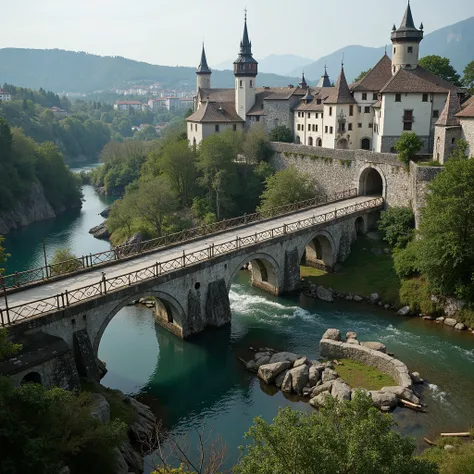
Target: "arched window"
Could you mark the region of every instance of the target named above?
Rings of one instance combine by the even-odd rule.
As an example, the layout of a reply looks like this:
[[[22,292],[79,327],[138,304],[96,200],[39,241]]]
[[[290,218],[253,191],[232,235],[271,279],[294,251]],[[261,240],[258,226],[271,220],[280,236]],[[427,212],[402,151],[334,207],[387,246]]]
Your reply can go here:
[[[295,142],[296,144],[300,144],[301,143],[300,138],[298,135],[295,137]]]
[[[308,139],[308,144],[309,146],[313,146],[313,139],[314,138],[310,137]]]
[[[365,150],[370,150],[371,143],[369,138],[363,138],[361,141],[361,148]]]
[[[322,147],[322,140],[323,139],[319,138],[317,140],[317,145],[318,147]]]

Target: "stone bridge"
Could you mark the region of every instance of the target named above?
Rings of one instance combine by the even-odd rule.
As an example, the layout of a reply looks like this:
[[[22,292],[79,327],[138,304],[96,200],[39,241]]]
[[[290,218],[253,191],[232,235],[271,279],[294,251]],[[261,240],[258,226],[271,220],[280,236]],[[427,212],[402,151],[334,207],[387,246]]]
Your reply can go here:
[[[252,284],[274,295],[296,291],[300,284],[300,266],[302,262],[331,269],[336,262],[345,260],[358,233],[363,233],[373,226],[384,203],[383,197],[357,196],[351,198],[301,210],[274,218],[262,220],[146,253],[54,279],[42,281],[5,292],[0,304],[1,323],[9,328],[10,337],[24,344],[23,352],[15,359],[0,364],[0,373],[9,373],[19,384],[23,379],[40,381],[48,386],[57,385],[70,388],[78,384],[78,375],[98,379],[97,354],[101,338],[110,321],[125,306],[143,297],[156,297],[155,315],[157,322],[178,336],[186,338],[209,327],[219,327],[231,322],[231,312],[228,293],[233,280],[239,270],[249,262]]]

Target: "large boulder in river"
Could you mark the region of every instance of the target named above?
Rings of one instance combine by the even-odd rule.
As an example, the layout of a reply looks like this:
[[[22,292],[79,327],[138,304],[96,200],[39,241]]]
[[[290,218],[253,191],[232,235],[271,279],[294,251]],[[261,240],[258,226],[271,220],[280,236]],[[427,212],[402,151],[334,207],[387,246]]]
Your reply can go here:
[[[258,377],[268,384],[271,384],[279,374],[285,370],[290,368],[293,362],[285,361],[280,362],[272,363],[260,366],[258,370]]]
[[[317,367],[313,365],[309,369],[309,383],[310,387],[314,387],[320,379],[321,378],[321,374]]]
[[[387,349],[385,345],[379,342],[361,342],[361,345],[373,350],[380,351],[378,352],[386,353],[387,351]]]
[[[383,392],[389,392],[394,394],[398,399],[402,399],[406,400],[415,404],[419,404],[420,402],[419,398],[409,389],[405,387],[399,386],[391,386],[387,387],[384,387],[380,390]]]
[[[294,368],[304,365],[310,366],[311,364],[310,360],[306,357],[301,357],[295,361],[293,365]]]
[[[288,370],[286,373],[281,385],[281,388],[282,392],[289,393],[293,392],[292,391],[292,375],[291,370]]]
[[[351,388],[346,383],[339,379],[337,379],[333,381],[333,382],[331,390],[331,395],[335,398],[341,401],[346,400],[350,400],[351,398]]]
[[[398,402],[397,398],[395,394],[389,391],[385,392],[380,390],[378,391],[371,391],[369,392],[372,399],[372,402],[374,406],[381,409],[390,408],[397,406]]]
[[[444,323],[444,325],[446,325],[450,327],[454,327],[459,322],[456,319],[452,318],[445,318]]]
[[[271,358],[269,363],[272,364],[279,362],[290,362],[292,366],[295,361],[299,358],[299,356],[293,353],[289,352],[279,352],[274,354]]]
[[[276,377],[274,382],[276,386],[276,387],[281,388],[286,375],[289,371],[288,369],[287,369],[282,372]],[[290,381],[290,385],[291,387],[291,383]]]
[[[327,329],[325,333],[323,334],[322,339],[328,339],[337,341],[341,341],[341,334],[340,330],[333,328],[329,328],[331,329]]]
[[[309,369],[307,365],[301,365],[297,367],[290,370],[292,381],[292,388],[294,392],[300,395],[303,393],[303,389],[307,384],[309,380]]]
[[[333,292],[327,289],[322,286],[317,286],[316,290],[316,294],[317,298],[323,301],[328,302],[333,302],[334,300]]]
[[[108,240],[109,236],[110,238],[110,233],[107,228],[105,222],[101,224],[90,229],[89,232],[95,238],[103,240]]]

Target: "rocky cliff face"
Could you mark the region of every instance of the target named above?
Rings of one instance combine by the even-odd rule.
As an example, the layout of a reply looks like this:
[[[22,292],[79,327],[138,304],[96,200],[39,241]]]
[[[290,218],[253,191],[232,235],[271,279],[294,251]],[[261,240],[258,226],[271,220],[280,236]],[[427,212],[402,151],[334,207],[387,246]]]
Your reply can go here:
[[[44,194],[42,186],[38,183],[34,183],[31,188],[30,193],[17,203],[11,211],[0,212],[0,235],[4,235],[17,228],[25,226],[34,222],[56,217],[56,213],[51,205],[47,200]]]

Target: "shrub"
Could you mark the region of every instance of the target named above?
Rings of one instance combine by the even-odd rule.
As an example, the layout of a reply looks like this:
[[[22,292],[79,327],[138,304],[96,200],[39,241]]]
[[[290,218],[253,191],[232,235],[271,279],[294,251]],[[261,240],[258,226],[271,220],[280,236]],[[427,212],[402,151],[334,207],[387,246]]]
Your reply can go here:
[[[405,249],[395,249],[393,255],[394,263],[394,267],[397,274],[401,278],[407,278],[419,274],[418,255],[420,244],[420,240],[413,240],[407,245]]]
[[[410,279],[402,281],[400,291],[400,300],[402,304],[410,307],[412,311],[419,312],[426,314],[434,314],[438,309],[436,305],[431,299],[431,292],[428,283],[422,277],[418,278]]]
[[[397,152],[399,156],[399,160],[407,166],[412,157],[417,154],[422,147],[424,143],[421,139],[417,137],[416,133],[412,132],[403,132],[402,134],[395,144],[394,147]]]
[[[269,139],[272,141],[282,142],[286,142],[291,143],[293,140],[293,135],[290,129],[284,125],[281,125],[274,128],[271,131],[269,135]]]
[[[472,443],[461,442],[450,439],[449,444],[454,445],[456,448],[449,451],[445,450],[442,443],[436,447],[431,448],[426,450],[421,457],[421,458],[437,464],[440,474],[474,474],[474,444]]]
[[[404,207],[394,207],[382,212],[378,227],[382,234],[384,240],[393,247],[404,248],[413,238],[415,222],[414,215],[411,209]]]
[[[70,249],[57,249],[54,254],[50,264],[51,271],[51,275],[54,276],[72,272],[82,268],[82,262],[76,257],[74,255]]]

